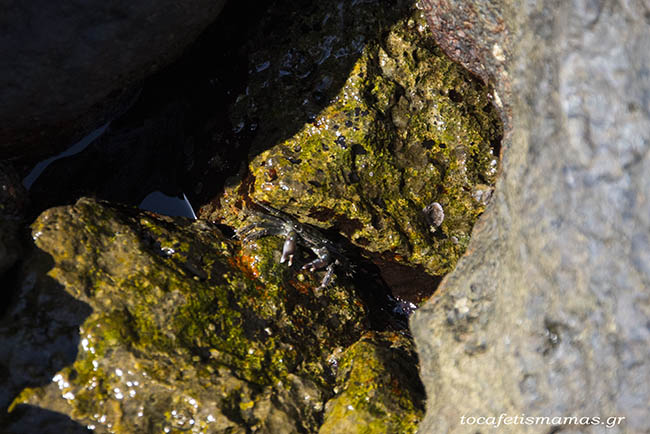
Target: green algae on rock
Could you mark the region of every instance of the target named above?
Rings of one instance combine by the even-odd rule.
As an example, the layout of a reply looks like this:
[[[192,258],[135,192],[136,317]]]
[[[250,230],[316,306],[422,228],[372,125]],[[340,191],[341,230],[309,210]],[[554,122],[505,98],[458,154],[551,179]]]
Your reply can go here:
[[[344,352],[340,359],[337,376],[337,395],[327,403],[324,422],[320,429],[319,434],[339,433],[354,434],[358,433],[379,434],[399,433],[404,434],[415,433],[423,413],[425,396],[417,375],[417,359],[413,342],[401,334],[393,332],[368,333]]]
[[[381,40],[368,42],[350,72],[344,86],[330,104],[293,136],[258,154],[249,164],[249,174],[241,184],[227,188],[221,199],[221,209],[204,208],[201,215],[235,226],[240,225],[238,209],[242,191],[256,202],[266,202],[307,222],[325,228],[334,228],[343,233],[355,244],[371,252],[383,254],[410,265],[421,265],[430,274],[441,275],[451,270],[467,246],[473,224],[483,211],[496,177],[497,161],[494,151],[501,138],[501,124],[490,100],[489,89],[447,58],[434,43],[420,11],[415,11],[410,17],[398,21]],[[439,228],[431,226],[422,210],[433,202],[441,203],[446,217]]]
[[[277,266],[277,239],[262,240],[243,250],[206,222],[165,217],[82,199],[76,205],[48,210],[32,225],[35,244],[52,257],[54,264],[46,277],[61,284],[67,292],[91,306],[94,312],[80,325],[79,354],[73,364],[60,370],[46,387],[25,389],[13,404],[27,403],[61,412],[86,425],[110,432],[181,430],[219,432],[229,429],[242,433],[243,427],[255,428],[259,432],[298,432],[316,430],[325,400],[332,396],[328,383],[333,374],[328,358],[335,350],[349,346],[366,328],[365,310],[351,288],[341,285],[328,287],[316,295],[309,291],[311,282],[301,282]]]
[[[243,433],[247,432],[276,433],[317,432],[322,423],[326,402],[336,395],[335,382],[338,357],[343,354],[339,367],[346,367],[350,345],[354,344],[354,357],[371,360],[379,350],[354,342],[370,329],[367,311],[356,291],[345,278],[316,292],[318,277],[298,274],[277,262],[282,240],[271,236],[244,246],[222,235],[218,228],[205,222],[167,217],[83,198],[73,206],[54,208],[43,213],[32,226],[36,258],[25,264],[32,294],[50,293],[51,285],[61,286],[67,297],[92,308],[77,320],[80,325],[76,360],[55,372],[46,386],[25,388],[15,399],[10,410],[24,403],[66,414],[72,419],[99,432],[177,432]],[[396,390],[395,405],[386,405],[383,392],[378,407],[391,412],[376,416],[380,419],[395,418],[394,412],[418,407],[417,403],[407,404],[400,398],[416,396],[413,391]],[[378,375],[384,378],[399,378],[400,373],[391,371],[396,365],[374,363],[369,374],[358,372],[362,365],[354,366],[355,375]],[[55,315],[66,316],[66,308],[80,309],[69,302]],[[417,372],[414,360],[408,369]]]

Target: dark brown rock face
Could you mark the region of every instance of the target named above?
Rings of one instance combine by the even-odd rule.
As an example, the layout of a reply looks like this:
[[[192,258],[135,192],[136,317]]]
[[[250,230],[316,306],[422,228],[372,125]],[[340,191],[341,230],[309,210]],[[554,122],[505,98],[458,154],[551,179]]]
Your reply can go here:
[[[147,1],[77,2],[57,1],[4,2],[0,19],[0,56],[3,60],[0,79],[0,158],[51,153],[105,122],[128,104],[135,94],[132,88],[134,84],[174,59],[215,18],[226,0],[204,0],[183,4],[173,1]]]
[[[498,432],[549,432],[554,429],[636,433],[647,432],[647,404],[650,400],[650,333],[647,322],[650,311],[650,159],[648,151],[650,142],[650,9],[643,2],[447,1],[430,0],[425,4],[431,25],[444,50],[495,86],[495,103],[502,111],[506,128],[502,157],[502,170],[493,199],[475,229],[468,251],[434,297],[414,315],[411,323],[420,357],[421,371],[428,395],[427,412],[420,433],[487,432],[493,427],[467,424],[467,417],[519,416],[519,423],[499,426]],[[585,419],[569,420],[571,416],[601,418],[599,426],[587,428]],[[522,417],[562,417],[537,425]]]
[[[17,175],[11,166],[5,162],[0,161],[0,282],[2,281],[4,273],[14,265],[22,252],[22,244],[20,238],[20,233],[23,221],[24,212],[27,205],[27,194]]]

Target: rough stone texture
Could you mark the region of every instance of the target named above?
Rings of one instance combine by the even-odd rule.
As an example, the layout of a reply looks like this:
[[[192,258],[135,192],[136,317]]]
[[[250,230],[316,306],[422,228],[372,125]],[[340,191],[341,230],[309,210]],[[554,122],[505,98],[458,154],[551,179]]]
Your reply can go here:
[[[455,56],[475,69],[484,59],[485,78],[494,79],[506,125],[501,174],[492,203],[475,227],[468,254],[442,284],[438,294],[416,313],[411,321],[421,361],[421,372],[428,396],[427,414],[420,427],[420,433],[489,432],[493,427],[461,425],[461,416],[557,416],[626,417],[622,424],[607,430],[606,426],[569,426],[558,420],[546,425],[501,425],[498,432],[570,432],[647,433],[650,396],[650,333],[647,320],[650,313],[650,157],[648,151],[650,143],[650,7],[646,1],[584,1],[476,2],[431,0],[425,5],[431,22],[444,49],[454,57],[454,41],[462,30],[465,43],[477,47],[471,57]],[[506,22],[501,31],[488,25],[499,20]]]
[[[96,1],[89,2],[63,1],[54,2],[46,1],[2,2],[0,53],[3,63],[0,73],[0,158],[14,157],[55,152],[58,146],[72,144],[75,138],[105,122],[125,105],[134,94],[130,89],[134,84],[174,59],[215,18],[226,0],[205,0],[181,4],[175,1],[162,1],[133,2],[125,0],[108,2]]]
[[[411,339],[399,333],[393,332],[367,333],[359,341],[348,348],[340,358],[337,375],[336,396],[328,402],[323,424],[319,430],[319,434],[335,434],[339,433],[354,434],[394,433],[407,434],[415,432],[424,406],[424,391],[418,378],[411,376],[412,367],[417,365],[417,356]]]
[[[266,202],[311,224],[343,234],[355,245],[379,257],[422,269],[432,275],[440,276],[450,271],[466,248],[473,224],[483,211],[497,172],[497,157],[493,154],[502,136],[500,120],[492,105],[489,89],[473,76],[448,59],[433,42],[422,12],[404,4],[376,12],[378,22],[389,21],[385,33],[364,43],[358,58],[347,74],[343,87],[319,113],[286,140],[273,142],[266,136],[268,149],[252,157],[240,182],[227,187],[216,209],[210,204],[202,208],[199,216],[239,227],[240,207],[247,196],[257,202]],[[250,115],[258,107],[271,105],[266,92],[268,76],[260,74],[247,89],[236,109]],[[444,208],[444,218],[435,225],[427,211],[433,202]],[[276,116],[286,116],[295,105],[281,100]],[[354,48],[360,44],[354,39],[346,43]],[[325,72],[316,68],[313,75]],[[413,301],[421,302],[428,294]],[[383,15],[394,16],[388,21]]]
[[[70,424],[70,419],[99,432],[120,433],[178,431],[198,433],[293,433],[316,432],[321,424],[326,402],[338,393],[332,389],[340,356],[345,371],[350,359],[369,360],[379,351],[381,360],[366,369],[361,361],[354,368],[356,376],[403,379],[401,388],[382,387],[366,392],[368,406],[382,408],[382,414],[367,414],[368,422],[381,426],[383,420],[399,421],[413,433],[423,412],[423,391],[418,378],[412,341],[396,333],[379,350],[359,344],[352,355],[345,350],[374,325],[357,280],[337,275],[336,283],[316,290],[322,276],[301,273],[277,261],[284,240],[273,236],[242,244],[223,235],[217,228],[203,221],[167,217],[83,198],[73,206],[53,208],[43,213],[31,227],[35,245],[21,270],[18,287],[0,321],[0,432],[42,432],[28,423],[36,418],[38,426],[58,412],[59,416],[45,432],[55,432]],[[360,279],[368,291],[378,293],[377,285],[366,276]],[[330,420],[336,425],[337,414]]]
[[[290,0],[273,0],[251,14],[243,3],[229,2],[216,21],[174,65],[146,82],[139,100],[84,151],[51,164],[30,189],[33,218],[49,207],[71,203],[83,195],[136,206],[153,190],[176,196],[183,190],[196,209],[222,195],[225,178],[236,174],[245,158],[255,183],[251,196],[257,201],[266,201],[309,222],[342,233],[357,246],[370,253],[396,296],[417,304],[425,300],[466,249],[474,220],[482,213],[494,185],[498,151],[502,130],[487,87],[441,52],[435,44],[421,11],[415,11],[411,0],[355,2],[322,1],[299,5]],[[444,210],[444,220],[435,225],[428,210],[438,202]],[[210,219],[222,218],[209,205],[199,214]],[[220,220],[232,226],[240,222]],[[340,14],[330,12],[340,6]]]

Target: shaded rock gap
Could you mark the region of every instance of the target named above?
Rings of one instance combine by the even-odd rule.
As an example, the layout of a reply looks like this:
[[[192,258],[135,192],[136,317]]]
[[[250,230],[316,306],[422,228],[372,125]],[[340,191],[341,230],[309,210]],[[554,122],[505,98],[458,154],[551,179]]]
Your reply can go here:
[[[289,28],[297,15],[308,16],[314,8],[329,13],[327,5],[305,4],[300,6],[288,1],[278,0],[264,7],[252,8],[248,2],[228,2],[219,17],[186,52],[180,60],[144,81],[140,97],[136,105],[113,123],[109,132],[83,154],[56,163],[45,172],[33,188],[31,217],[35,217],[42,210],[56,205],[73,203],[78,197],[85,196],[136,205],[151,191],[158,190],[173,197],[183,190],[197,209],[219,192],[226,178],[237,173],[241,162],[251,152],[257,152],[290,136],[328,101],[342,84],[355,56],[352,52],[338,58],[329,53],[327,70],[336,71],[326,87],[319,87],[318,78],[296,78],[296,84],[286,85],[287,78],[301,74],[301,68],[315,68],[304,61],[310,54],[291,51],[278,53],[266,70],[280,71],[284,62],[292,74],[273,83],[280,98],[289,98],[299,111],[276,124],[266,120],[275,106],[259,107],[260,113],[239,113],[235,122],[244,122],[246,129],[233,122],[232,104],[244,94],[254,68],[263,68],[265,64],[259,56],[265,52],[264,44],[305,45],[300,39],[285,41],[278,29]],[[313,30],[304,37],[323,38],[326,34],[319,23],[322,19],[312,18],[307,27]],[[323,94],[320,106],[310,95],[315,86]],[[312,101],[307,112],[300,112],[300,102],[307,99]],[[378,2],[364,7],[369,10],[389,3]],[[370,40],[376,37],[368,27],[365,37]],[[262,34],[279,40],[259,39]],[[53,179],[57,180],[59,187],[53,189]],[[350,37],[333,34],[340,39]]]

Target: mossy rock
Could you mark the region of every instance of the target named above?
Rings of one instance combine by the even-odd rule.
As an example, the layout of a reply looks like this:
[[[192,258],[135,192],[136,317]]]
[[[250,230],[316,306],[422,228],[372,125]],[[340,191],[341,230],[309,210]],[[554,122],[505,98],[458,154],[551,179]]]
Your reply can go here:
[[[483,211],[495,181],[498,157],[494,154],[503,133],[497,112],[493,109],[488,88],[445,56],[433,42],[427,24],[420,11],[414,10],[409,17],[399,20],[378,40],[368,42],[350,71],[344,85],[329,105],[294,135],[254,156],[243,179],[226,188],[218,207],[203,207],[202,216],[234,226],[241,226],[240,211],[242,199],[268,203],[313,225],[338,231],[359,247],[409,265],[421,265],[429,274],[442,275],[450,271],[466,249],[474,222]],[[445,216],[441,226],[435,228],[422,209],[437,201],[443,208]]]
[[[277,262],[283,241],[278,237],[267,237],[244,246],[222,234],[218,227],[202,221],[167,217],[84,198],[72,206],[53,208],[42,214],[31,227],[36,247],[23,269],[24,288],[5,318],[0,335],[8,350],[26,354],[24,365],[8,364],[9,373],[32,372],[31,358],[47,357],[50,376],[43,372],[44,385],[23,388],[9,409],[18,416],[27,405],[65,414],[73,420],[99,432],[135,432],[284,433],[317,432],[323,423],[326,405],[325,429],[337,418],[343,418],[351,428],[356,420],[377,427],[410,432],[421,416],[423,399],[411,340],[396,332],[370,333],[368,311],[346,275],[337,276],[336,283],[320,288],[320,275],[307,275]],[[349,404],[359,410],[351,419]]]
[[[205,222],[167,217],[81,198],[74,206],[49,209],[34,222],[32,234],[39,251],[26,266],[33,294],[46,294],[54,284],[93,309],[80,325],[78,352],[73,364],[60,369],[48,385],[24,389],[12,406],[23,403],[58,411],[101,432],[160,432],[167,431],[212,432],[315,432],[320,424],[325,402],[332,396],[331,384],[334,377],[331,355],[342,351],[368,329],[367,311],[351,286],[343,278],[316,293],[312,290],[320,284],[318,276],[298,276],[297,272],[276,262],[283,241],[273,236],[244,247],[223,235],[216,227]],[[46,257],[49,272],[34,277]],[[65,317],[65,306],[57,306],[56,316]],[[43,312],[29,311],[32,318],[42,317]]]
[[[318,434],[333,434],[337,433],[356,434],[386,434],[397,433],[404,434],[415,433],[424,411],[425,395],[417,374],[417,359],[413,342],[402,334],[393,332],[369,333],[345,351],[339,361],[337,380],[337,395],[328,402],[324,422]]]

